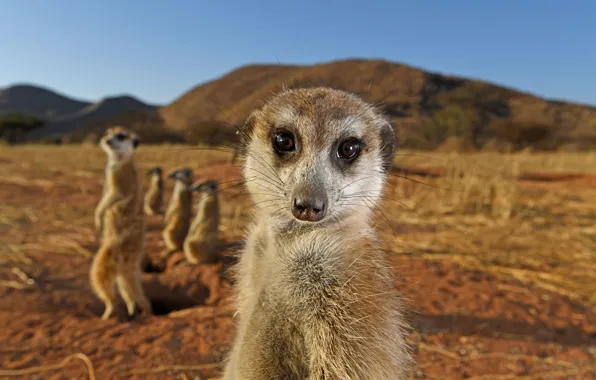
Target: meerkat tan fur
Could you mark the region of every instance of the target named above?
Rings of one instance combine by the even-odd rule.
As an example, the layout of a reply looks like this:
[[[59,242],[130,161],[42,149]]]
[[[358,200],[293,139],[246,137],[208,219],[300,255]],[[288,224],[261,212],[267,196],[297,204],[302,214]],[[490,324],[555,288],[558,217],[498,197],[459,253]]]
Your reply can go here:
[[[184,253],[186,258],[189,262],[194,264],[203,263],[212,263],[216,261],[217,257],[218,234],[220,219],[220,214],[219,201],[217,193],[217,182],[212,180],[208,180],[192,187],[191,190],[199,193],[199,198],[196,214],[184,243]]]
[[[159,167],[154,167],[147,172],[148,175],[150,175],[150,181],[149,186],[145,195],[144,207],[146,215],[152,216],[153,215],[159,214],[162,212],[163,196],[163,186],[162,169]]]
[[[238,264],[235,289],[237,308],[236,336],[222,377],[227,380],[288,379],[350,379],[401,380],[408,376],[411,358],[406,339],[407,326],[402,315],[402,303],[390,268],[371,224],[372,209],[381,198],[387,170],[390,166],[395,148],[395,135],[390,123],[371,106],[350,93],[324,88],[283,91],[249,116],[242,132],[247,151],[243,171],[247,188],[256,207],[256,215]]]
[[[172,253],[178,251],[183,250],[183,244],[188,232],[190,226],[192,214],[192,193],[190,188],[192,184],[192,171],[188,168],[182,168],[169,173],[168,177],[175,180],[173,192],[166,212],[164,221],[165,225],[162,235],[166,246],[166,250],[163,254],[164,258],[168,256]]]
[[[142,285],[141,263],[144,257],[145,221],[143,211],[143,204],[141,180],[135,165],[134,151],[139,144],[139,136],[121,127],[114,127],[107,130],[100,142],[101,148],[106,152],[108,159],[104,194],[97,209],[98,224],[102,235],[100,247],[94,258],[90,271],[90,280],[92,288],[105,305],[105,309],[102,318],[107,319],[112,315],[116,301],[115,284],[126,304],[128,314],[133,315],[136,307],[140,307],[142,315],[152,315],[151,305],[144,292]]]

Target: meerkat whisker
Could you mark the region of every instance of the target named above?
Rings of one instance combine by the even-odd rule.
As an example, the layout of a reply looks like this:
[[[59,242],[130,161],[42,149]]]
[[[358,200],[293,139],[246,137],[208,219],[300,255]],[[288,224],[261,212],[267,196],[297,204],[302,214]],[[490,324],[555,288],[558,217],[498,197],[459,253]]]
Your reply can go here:
[[[249,168],[250,171],[255,172],[261,175],[267,179],[277,184],[277,186],[283,187],[284,185],[284,184],[279,177],[275,176],[273,178],[268,175],[266,175],[258,170],[254,168]]]
[[[229,147],[222,145],[218,145],[220,146],[208,146],[186,147],[169,147],[165,150],[170,151],[182,152],[199,151],[217,151],[227,153],[233,153],[233,147]]]
[[[394,173],[390,173],[387,175],[394,177],[404,179],[418,184],[427,186],[439,189],[453,191],[462,192],[465,190],[452,189],[454,188],[448,188],[420,181],[404,176]]]
[[[241,213],[252,208],[259,209],[264,207],[279,206],[285,203],[285,200],[274,199],[272,200],[266,200],[259,202],[251,204],[250,206],[241,208],[241,209],[237,211]],[[270,205],[257,207],[258,206],[263,203],[271,203]]]
[[[265,166],[265,170],[266,168],[274,177],[275,178],[271,178],[267,176],[266,177],[275,181],[279,182],[279,183],[282,187],[285,185],[284,183],[271,165],[266,162],[263,158],[259,157],[255,157],[254,159]],[[250,168],[251,170],[256,171],[256,169],[252,168]],[[264,175],[263,173],[259,173],[259,174]]]
[[[225,192],[225,190],[231,189],[237,187],[242,186],[249,182],[254,182],[254,180],[250,181],[247,181],[233,185],[217,190],[218,194],[220,192]],[[240,191],[232,194],[231,196],[237,196],[241,194],[245,194],[247,190],[242,190]],[[274,189],[270,189],[268,193],[275,194],[279,194],[279,190]]]
[[[250,168],[250,171],[258,174],[262,176],[263,177],[258,177],[261,181],[265,182],[280,189],[285,185],[281,181],[271,177],[253,168]]]
[[[382,200],[387,200],[395,202],[410,209],[412,211],[416,211],[409,206],[401,201],[394,198],[389,197],[381,193],[378,193],[372,192],[372,196],[377,197],[381,197],[384,199]],[[344,197],[343,198],[347,200],[352,199],[358,199],[366,197],[371,197],[371,193],[367,192],[356,192],[348,195]]]

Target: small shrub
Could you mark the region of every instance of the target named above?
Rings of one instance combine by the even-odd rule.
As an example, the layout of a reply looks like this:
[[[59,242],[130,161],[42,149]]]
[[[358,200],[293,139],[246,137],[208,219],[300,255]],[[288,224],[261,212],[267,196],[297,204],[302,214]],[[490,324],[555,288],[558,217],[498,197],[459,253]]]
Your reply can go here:
[[[455,104],[448,104],[423,122],[419,137],[425,144],[427,148],[434,148],[443,143],[448,139],[454,137],[461,139],[462,143],[462,148],[470,149],[476,147],[478,138],[477,134],[480,120],[474,111]]]
[[[512,144],[515,149],[522,149],[529,146],[541,146],[545,148],[548,143],[554,136],[554,127],[551,126],[545,123],[535,122],[519,122],[507,120],[496,120],[491,123],[490,129],[496,136]]]

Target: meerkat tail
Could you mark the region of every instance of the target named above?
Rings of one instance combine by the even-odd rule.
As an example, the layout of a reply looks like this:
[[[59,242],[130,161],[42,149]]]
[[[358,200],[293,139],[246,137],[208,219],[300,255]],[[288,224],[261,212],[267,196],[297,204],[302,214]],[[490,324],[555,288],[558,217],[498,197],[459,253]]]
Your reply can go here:
[[[102,316],[102,319],[107,319],[112,315],[116,299],[116,293],[114,288],[114,284],[116,276],[116,267],[112,264],[111,249],[109,246],[103,246],[94,258],[90,272],[90,280],[92,288],[96,295],[101,299],[105,306],[105,310]]]
[[[150,205],[146,204],[144,207],[145,214],[149,216],[151,216],[155,215],[155,213],[153,209],[152,209]]]
[[[186,240],[184,243],[183,247],[183,251],[186,259],[189,263],[194,264],[199,264],[200,262],[197,255],[194,253],[194,249],[193,245],[190,241]]]
[[[214,244],[210,243],[190,241],[186,241],[184,245],[184,253],[187,260],[188,261],[193,264],[206,263],[212,263],[216,261],[217,255],[216,250],[215,252]]]

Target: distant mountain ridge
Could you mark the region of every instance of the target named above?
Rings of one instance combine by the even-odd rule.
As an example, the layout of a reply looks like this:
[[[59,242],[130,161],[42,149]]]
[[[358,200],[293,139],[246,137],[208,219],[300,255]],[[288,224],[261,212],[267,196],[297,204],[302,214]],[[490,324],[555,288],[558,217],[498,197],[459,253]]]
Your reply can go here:
[[[60,94],[48,88],[35,85],[23,84],[19,84],[4,88],[0,88],[0,114],[11,112],[20,112],[39,117],[48,120],[62,117],[76,112],[90,105],[90,102],[76,99]]]
[[[27,84],[17,84],[0,90],[0,115],[15,112],[22,113],[39,117],[46,121],[46,126],[29,134],[29,139],[37,139],[49,136],[61,136],[71,134],[76,130],[84,127],[91,123],[118,117],[128,112],[141,111],[151,111],[156,110],[158,106],[147,104],[130,95],[122,95],[103,98],[96,103],[72,98],[45,87]]]
[[[217,144],[237,142],[236,128],[242,125],[250,112],[283,88],[296,88],[318,86],[328,86],[352,92],[377,105],[391,120],[396,130],[401,146],[409,148],[434,149],[453,142],[453,138],[459,140],[458,146],[468,149],[479,149],[490,146],[521,148],[528,146],[538,149],[559,149],[578,150],[596,148],[596,107],[564,101],[545,99],[529,93],[483,81],[432,72],[399,63],[372,59],[347,59],[311,65],[254,64],[240,67],[217,78],[194,87],[169,104],[162,107],[147,105],[131,97],[109,98],[93,104],[68,98],[57,94],[45,109],[43,103],[31,96],[31,111],[58,114],[45,129],[36,132],[36,137],[52,134],[73,134],[73,141],[79,141],[89,134],[97,136],[109,125],[122,124],[134,129],[145,141],[156,142],[166,141],[203,142]],[[0,113],[9,108],[6,104],[27,109],[22,94],[10,98],[3,89],[0,93]],[[39,91],[39,98],[48,98],[47,91]],[[13,103],[1,102],[7,98]]]

